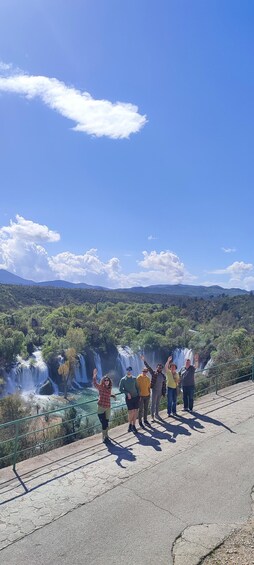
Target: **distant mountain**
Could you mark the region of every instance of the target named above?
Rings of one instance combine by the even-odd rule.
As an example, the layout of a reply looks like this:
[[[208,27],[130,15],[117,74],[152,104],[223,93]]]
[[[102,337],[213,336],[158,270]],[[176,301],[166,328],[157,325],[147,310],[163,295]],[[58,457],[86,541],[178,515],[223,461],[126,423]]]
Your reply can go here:
[[[55,280],[53,281],[45,281],[36,283],[32,283],[38,286],[44,286],[49,287],[49,286],[53,287],[64,288],[71,288],[90,289],[103,290],[107,290],[105,287],[97,286],[90,285],[85,283],[73,283],[68,281],[62,280]]]
[[[147,287],[135,287],[123,289],[117,289],[118,291],[136,293],[154,294],[158,294],[178,296],[184,296],[204,298],[209,298],[213,297],[220,296],[224,294],[228,296],[233,296],[249,294],[246,290],[236,288],[226,289],[217,285],[209,286],[181,285],[183,284],[171,285],[165,285],[151,285]]]
[[[221,296],[223,294],[230,296],[244,295],[249,294],[246,290],[236,288],[226,289],[217,285],[211,286],[206,286],[184,285],[180,284],[174,285],[163,285],[152,285],[145,287],[135,287],[123,289],[112,289],[112,292],[120,292],[142,294],[156,294],[176,296],[185,296],[203,298],[208,298]],[[110,293],[110,290],[104,287],[91,285],[84,283],[73,283],[68,281],[60,280],[37,282],[30,280],[24,279],[3,269],[0,269],[0,284],[25,285],[30,286],[51,287],[75,289],[85,289],[106,290]]]
[[[3,269],[0,269],[0,284],[7,284],[33,286],[39,286],[65,288],[72,288],[91,289],[104,290],[104,287],[98,286],[89,285],[85,283],[74,283],[62,280],[47,281],[37,282],[30,280],[24,279]]]
[[[37,284],[33,281],[24,279],[3,269],[0,269],[0,284],[5,284],[24,285],[34,285]]]

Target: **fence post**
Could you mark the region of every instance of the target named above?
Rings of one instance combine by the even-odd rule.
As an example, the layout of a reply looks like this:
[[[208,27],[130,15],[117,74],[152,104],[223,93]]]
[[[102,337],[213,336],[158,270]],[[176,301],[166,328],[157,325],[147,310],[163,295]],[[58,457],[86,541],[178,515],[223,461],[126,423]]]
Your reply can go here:
[[[19,426],[19,422],[15,423],[15,441],[14,446],[13,463],[13,470],[15,473],[16,468],[16,464],[17,452],[18,444]]]
[[[218,376],[217,369],[216,367],[215,382],[215,390],[217,396],[218,390]]]
[[[254,355],[252,358],[252,378],[251,379],[253,383],[254,381]]]

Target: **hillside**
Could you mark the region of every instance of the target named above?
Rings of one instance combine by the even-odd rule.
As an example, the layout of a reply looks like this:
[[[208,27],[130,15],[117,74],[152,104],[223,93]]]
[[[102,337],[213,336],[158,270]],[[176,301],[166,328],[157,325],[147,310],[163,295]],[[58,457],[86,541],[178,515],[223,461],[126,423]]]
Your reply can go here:
[[[109,289],[99,286],[90,285],[85,283],[74,283],[63,280],[57,280],[37,282],[30,280],[24,279],[3,269],[0,269],[0,284],[16,285],[42,287],[47,287],[73,289],[87,289],[105,291],[110,293],[133,294],[166,295],[175,296],[179,297],[184,296],[203,298],[212,298],[223,295],[232,296],[243,295],[248,294],[248,291],[237,288],[226,289],[217,285],[210,286],[194,285],[182,285],[184,284],[168,285],[164,284],[160,285],[152,285],[145,287],[135,287],[120,289]]]

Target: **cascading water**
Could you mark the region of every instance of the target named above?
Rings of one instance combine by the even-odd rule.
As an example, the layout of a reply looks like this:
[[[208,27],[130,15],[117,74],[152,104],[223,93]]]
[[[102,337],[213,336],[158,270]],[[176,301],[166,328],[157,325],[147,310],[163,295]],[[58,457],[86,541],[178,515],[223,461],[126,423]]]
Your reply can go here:
[[[19,356],[17,356],[17,362],[9,372],[5,372],[5,383],[4,394],[13,394],[18,391],[24,393],[39,393],[40,389],[46,382],[50,381],[53,393],[58,396],[59,392],[57,384],[50,378],[48,368],[46,364],[43,360],[41,351],[37,349],[28,360],[24,360]],[[123,347],[119,346],[115,370],[119,378],[125,375],[128,366],[132,366],[134,376],[137,376],[142,370],[143,366],[143,362],[139,354],[133,352],[131,348],[127,346]],[[81,353],[78,357],[78,362],[75,371],[75,377],[73,383],[73,389],[82,389],[91,382],[88,378],[85,358]],[[194,355],[192,349],[182,348],[176,348],[173,353],[173,361],[176,363],[178,372],[185,364],[185,360],[189,358],[192,364],[201,369],[197,355]],[[151,367],[155,368],[158,362],[162,361],[160,357],[156,351],[150,351],[145,354],[146,359]],[[102,379],[103,369],[100,354],[93,350],[94,362],[98,372],[98,380]],[[60,356],[58,358],[59,364],[64,363],[64,358]],[[205,368],[209,369],[209,365]]]
[[[80,385],[88,384],[88,381],[87,372],[85,359],[83,355],[79,354],[78,357],[78,362],[75,369],[75,379],[74,379],[78,385]],[[81,388],[80,386],[78,387]]]
[[[56,384],[49,376],[48,368],[46,364],[43,360],[41,351],[37,349],[28,360],[21,359],[21,356],[17,356],[17,362],[10,372],[5,374],[6,386],[4,391],[8,394],[13,394],[17,391],[34,393],[47,381],[51,382],[54,394],[58,394],[58,388]]]
[[[126,346],[125,347],[117,346],[118,353],[116,370],[122,375],[125,375],[127,367],[130,366],[132,367],[134,376],[138,375],[142,370],[143,366],[143,362],[138,354],[133,352],[130,347]]]
[[[97,377],[99,381],[100,381],[103,375],[101,360],[99,353],[95,352],[94,353],[94,363],[97,370]]]
[[[177,367],[177,371],[180,371],[185,365],[186,359],[190,359],[192,365],[194,361],[194,357],[193,352],[191,349],[183,348],[178,348],[174,350],[173,355],[173,361],[176,365]]]

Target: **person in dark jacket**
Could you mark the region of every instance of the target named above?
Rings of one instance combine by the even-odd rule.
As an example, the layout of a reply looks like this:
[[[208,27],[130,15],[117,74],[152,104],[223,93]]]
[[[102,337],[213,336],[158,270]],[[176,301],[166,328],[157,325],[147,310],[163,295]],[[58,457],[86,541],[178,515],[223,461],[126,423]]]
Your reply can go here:
[[[183,410],[192,412],[193,408],[194,401],[195,381],[195,367],[191,363],[190,359],[186,359],[185,366],[180,372],[180,377],[181,387],[183,391],[183,400],[184,406]]]
[[[163,372],[163,365],[159,363],[154,371],[145,360],[144,356],[141,354],[141,358],[148,369],[151,375],[151,388],[152,392],[151,411],[151,417],[153,422],[155,417],[159,418],[159,407],[161,396],[166,396],[166,377]]]

